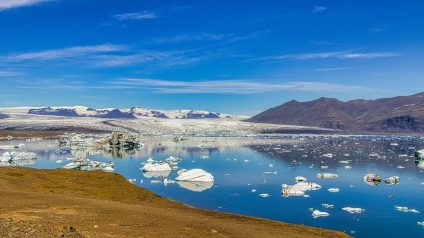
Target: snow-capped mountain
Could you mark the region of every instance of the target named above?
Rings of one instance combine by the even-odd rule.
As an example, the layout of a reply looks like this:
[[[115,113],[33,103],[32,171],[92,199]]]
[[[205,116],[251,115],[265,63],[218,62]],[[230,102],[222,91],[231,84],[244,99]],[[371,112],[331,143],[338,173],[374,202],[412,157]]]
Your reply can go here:
[[[146,117],[159,118],[182,119],[201,119],[224,118],[229,118],[229,115],[225,115],[218,113],[200,110],[161,110],[149,109],[138,107],[134,107],[130,109],[119,109],[115,108],[97,109],[81,106],[76,106],[72,107],[52,107],[32,108],[28,110],[27,114],[40,115],[60,116],[65,117],[85,117],[108,118],[141,118]]]
[[[75,106],[73,107],[47,107],[31,109],[28,112],[28,114],[43,115],[59,116],[68,117],[87,117],[108,118],[135,118],[131,113],[119,110],[114,108],[106,109],[98,109],[90,108],[82,106]]]

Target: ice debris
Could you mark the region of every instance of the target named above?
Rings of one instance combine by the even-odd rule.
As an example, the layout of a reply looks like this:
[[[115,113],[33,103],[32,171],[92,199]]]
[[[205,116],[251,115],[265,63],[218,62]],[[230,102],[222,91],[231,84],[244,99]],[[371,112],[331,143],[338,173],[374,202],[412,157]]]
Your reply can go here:
[[[379,175],[375,174],[366,174],[364,177],[364,182],[370,185],[379,185],[377,184],[381,183],[381,177]]]
[[[324,212],[317,210],[313,210],[312,214],[313,218],[324,217],[329,216],[330,214],[326,212]]]
[[[319,178],[335,178],[340,177],[336,174],[332,173],[318,173],[317,176]]]
[[[317,190],[321,188],[321,186],[315,183],[305,182],[299,182],[293,185],[282,184],[282,191],[283,197],[297,196],[301,196],[305,195],[306,192],[312,190]]]
[[[362,211],[366,211],[365,210],[361,208],[345,207],[341,209],[345,211],[353,214],[356,213],[358,214],[364,212]]]

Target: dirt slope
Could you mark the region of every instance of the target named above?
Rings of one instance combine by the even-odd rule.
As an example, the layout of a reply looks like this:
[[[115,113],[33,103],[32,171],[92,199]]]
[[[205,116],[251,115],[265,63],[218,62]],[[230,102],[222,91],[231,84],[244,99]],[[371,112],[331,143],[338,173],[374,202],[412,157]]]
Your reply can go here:
[[[0,168],[0,237],[103,237],[244,237],[349,237],[342,233],[302,226],[282,223],[191,208],[178,203],[161,198],[150,192],[130,184],[122,177],[116,174],[101,172],[88,172],[65,170],[38,170],[23,168],[5,168]]]

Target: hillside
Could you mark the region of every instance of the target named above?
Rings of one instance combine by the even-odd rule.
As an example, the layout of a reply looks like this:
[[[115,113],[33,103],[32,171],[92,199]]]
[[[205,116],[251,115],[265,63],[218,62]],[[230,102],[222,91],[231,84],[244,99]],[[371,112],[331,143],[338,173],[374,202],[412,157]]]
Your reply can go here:
[[[345,102],[331,98],[320,98],[316,100],[305,102],[300,102],[293,100],[276,107],[267,110],[249,119],[249,122],[313,126],[359,132],[424,132],[424,92],[409,96],[400,96],[392,98],[386,98],[374,100],[353,100]]]
[[[0,202],[0,237],[20,238],[25,237],[43,238],[58,237],[122,237],[227,237],[264,237],[294,237],[349,237],[343,233],[325,230],[298,225],[294,225],[266,220],[202,210],[191,208],[179,203],[167,200],[129,183],[122,177],[113,173],[66,170],[59,169],[53,170],[36,170],[32,169],[3,167],[0,171],[0,191],[2,195]]]

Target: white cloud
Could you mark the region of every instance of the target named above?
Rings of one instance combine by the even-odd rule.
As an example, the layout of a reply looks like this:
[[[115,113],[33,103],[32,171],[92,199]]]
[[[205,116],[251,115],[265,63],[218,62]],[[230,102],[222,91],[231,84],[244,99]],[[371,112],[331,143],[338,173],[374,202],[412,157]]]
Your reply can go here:
[[[179,81],[141,78],[124,78],[113,81],[109,83],[109,88],[124,89],[145,89],[160,93],[179,93],[202,94],[208,93],[213,94],[247,94],[262,93],[280,91],[299,91],[322,92],[354,92],[360,90],[364,91],[371,90],[363,87],[316,82],[285,82],[267,81],[259,79],[222,80],[189,81]]]
[[[288,59],[297,60],[324,59],[332,58],[339,59],[367,59],[382,58],[395,57],[400,55],[394,52],[376,52],[356,53],[352,50],[350,51],[337,51],[331,52],[309,53],[305,53],[287,54],[279,55],[264,57],[253,59],[254,60],[266,61],[269,60],[271,61]]]
[[[20,61],[39,60],[43,60],[64,59],[69,58],[82,57],[102,53],[106,53],[117,52],[125,50],[126,46],[121,45],[105,44],[100,45],[88,46],[79,46],[73,47],[48,50],[31,52],[23,53],[12,54],[5,57],[7,61],[11,61],[13,62]]]
[[[324,11],[328,9],[328,7],[322,6],[315,6],[313,10],[314,13],[316,13]]]
[[[114,18],[119,21],[136,20],[142,20],[155,19],[160,17],[156,14],[157,13],[146,11],[142,11],[144,12],[125,13],[121,14],[113,15],[113,19]]]
[[[53,0],[0,0],[0,11],[15,8],[29,6],[45,2],[51,1]]]

